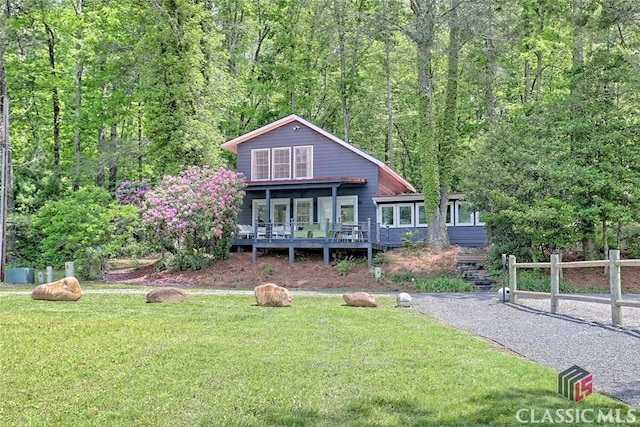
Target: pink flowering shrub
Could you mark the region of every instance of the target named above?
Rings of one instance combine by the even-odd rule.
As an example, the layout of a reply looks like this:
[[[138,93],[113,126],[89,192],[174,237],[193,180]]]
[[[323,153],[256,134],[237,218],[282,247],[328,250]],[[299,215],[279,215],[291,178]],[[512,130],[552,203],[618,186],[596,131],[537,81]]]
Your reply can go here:
[[[145,181],[122,181],[116,190],[116,199],[120,205],[128,205],[141,206],[144,199],[145,194],[151,190],[151,185]]]
[[[232,241],[238,215],[244,195],[244,175],[221,168],[215,171],[205,166],[191,168],[181,172],[179,176],[167,176],[152,190],[145,195],[145,202],[141,210],[143,224],[148,232],[148,237],[158,242],[166,250],[174,254],[203,254],[208,246],[215,258],[227,258]]]

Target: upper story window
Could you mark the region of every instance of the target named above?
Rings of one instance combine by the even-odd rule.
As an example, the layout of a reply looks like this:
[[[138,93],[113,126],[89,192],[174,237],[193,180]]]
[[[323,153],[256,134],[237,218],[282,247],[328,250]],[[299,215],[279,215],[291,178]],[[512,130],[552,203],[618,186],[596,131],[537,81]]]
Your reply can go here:
[[[300,147],[294,147],[294,179],[308,179],[313,177],[313,146],[302,146]]]
[[[291,179],[291,148],[273,148],[273,179],[276,180]]]
[[[270,180],[270,149],[257,149],[251,151],[251,181]]]
[[[257,149],[251,150],[251,181],[286,180],[291,179],[293,173],[293,179],[309,179],[313,178],[313,146],[299,146],[295,147],[278,147],[270,149]]]

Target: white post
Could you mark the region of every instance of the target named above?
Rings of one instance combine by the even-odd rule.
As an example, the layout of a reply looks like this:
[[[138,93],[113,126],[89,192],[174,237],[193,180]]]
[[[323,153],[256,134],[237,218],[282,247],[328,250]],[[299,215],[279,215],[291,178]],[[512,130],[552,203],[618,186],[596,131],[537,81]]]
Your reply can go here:
[[[617,325],[622,325],[622,307],[617,305],[616,301],[621,299],[622,295],[621,292],[621,281],[620,266],[615,264],[620,258],[620,250],[609,250],[609,258],[610,266],[609,264],[610,286],[611,305],[612,315],[612,324]]]
[[[74,277],[75,275],[75,273],[74,262],[70,261],[66,262],[65,263],[65,277]]]
[[[559,261],[559,254],[551,254],[550,263],[550,270],[551,288],[550,292],[551,294],[550,299],[551,305],[550,309],[551,313],[557,313],[558,307],[559,282],[560,276],[560,269],[558,265]]]
[[[517,289],[517,272],[515,264],[516,264],[516,257],[513,255],[509,255],[509,261],[508,265],[509,269],[509,277],[510,299],[510,303],[517,303],[517,297],[515,292]]]
[[[49,283],[53,282],[53,267],[51,266],[47,266],[46,269],[47,278],[47,282]]]

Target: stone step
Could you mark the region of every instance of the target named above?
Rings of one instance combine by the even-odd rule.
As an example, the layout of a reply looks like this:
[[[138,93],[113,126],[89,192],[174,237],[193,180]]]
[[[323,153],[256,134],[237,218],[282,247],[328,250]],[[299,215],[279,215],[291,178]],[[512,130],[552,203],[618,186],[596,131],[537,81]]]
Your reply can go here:
[[[486,261],[486,254],[466,254],[462,253],[458,255],[456,268],[461,274],[464,281],[473,285],[479,291],[490,291],[495,284],[491,277],[490,273],[484,269],[483,263]]]

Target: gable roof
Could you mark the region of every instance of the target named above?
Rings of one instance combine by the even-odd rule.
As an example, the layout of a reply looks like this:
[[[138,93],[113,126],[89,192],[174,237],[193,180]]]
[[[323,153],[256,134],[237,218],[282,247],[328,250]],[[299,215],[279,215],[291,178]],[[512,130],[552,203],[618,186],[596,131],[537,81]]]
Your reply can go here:
[[[390,167],[381,161],[330,133],[322,129],[294,114],[290,115],[226,142],[221,145],[221,149],[237,154],[237,146],[242,143],[275,129],[290,123],[296,121],[324,136],[330,140],[338,144],[373,163],[378,166],[380,174],[388,177],[407,190],[414,192],[416,191],[412,185]]]

